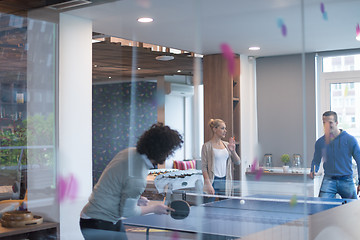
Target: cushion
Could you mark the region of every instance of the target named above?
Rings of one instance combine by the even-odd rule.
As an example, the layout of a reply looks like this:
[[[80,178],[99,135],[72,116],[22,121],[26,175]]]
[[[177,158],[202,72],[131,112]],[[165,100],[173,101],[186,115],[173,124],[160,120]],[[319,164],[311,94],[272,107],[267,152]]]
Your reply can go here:
[[[194,160],[178,161],[174,160],[173,168],[175,169],[184,170],[192,169],[196,169],[196,160]]]

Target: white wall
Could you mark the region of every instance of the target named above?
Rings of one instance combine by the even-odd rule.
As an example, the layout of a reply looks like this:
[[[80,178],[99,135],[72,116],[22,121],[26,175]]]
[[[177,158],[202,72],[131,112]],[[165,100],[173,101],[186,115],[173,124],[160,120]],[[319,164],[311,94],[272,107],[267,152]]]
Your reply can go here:
[[[79,227],[79,218],[82,207],[85,205],[92,189],[92,23],[89,19],[84,19],[65,14],[60,14],[59,29],[59,128],[58,177],[68,178],[73,175],[77,183],[77,198],[73,200],[66,198],[60,205],[60,235],[61,239],[82,239]]]
[[[185,98],[180,96],[166,95],[165,96],[165,124],[172,128],[176,130],[184,137],[185,129]],[[172,161],[175,160],[182,160],[185,158],[184,145],[183,145],[181,149],[176,150],[174,154],[167,159],[165,166],[167,168],[172,168]]]
[[[184,159],[192,159],[193,153],[193,143],[195,139],[194,139],[192,134],[194,130],[193,121],[193,110],[194,106],[193,105],[194,103],[193,98],[195,97],[191,96],[193,97],[186,97],[184,100],[185,111],[184,122],[185,129],[184,130],[184,140],[185,138],[184,147]]]
[[[282,166],[280,156],[285,153],[291,156],[295,153],[301,154],[308,167],[311,162],[316,138],[316,122],[315,115],[316,111],[315,94],[315,54],[305,54],[305,73],[302,72],[302,55],[292,55],[256,58],[257,100],[259,141],[262,147],[263,153],[273,153],[273,166]],[[306,112],[303,112],[303,93],[304,89],[306,95],[305,104]],[[302,80],[303,74],[305,74],[306,84],[306,90],[302,86]],[[304,129],[304,125],[303,117],[306,114],[306,129]],[[306,148],[306,153],[303,152]]]
[[[191,136],[192,140],[190,144],[192,144],[187,148],[191,148],[191,155],[185,155],[189,160],[189,158],[201,160],[201,148],[204,142],[204,90],[204,86],[194,82],[194,96],[190,99],[189,107],[190,105],[192,109],[188,108],[189,115],[191,119],[188,124],[190,124],[189,131],[191,131],[191,135],[189,132],[188,136]],[[201,166],[197,166],[198,170]]]
[[[194,95],[183,97],[184,96],[169,94],[165,95],[165,124],[177,130],[182,134],[184,142],[182,148],[177,150],[166,162],[165,167],[168,168],[172,168],[172,160],[200,159],[200,149],[203,143],[203,85],[197,85]]]

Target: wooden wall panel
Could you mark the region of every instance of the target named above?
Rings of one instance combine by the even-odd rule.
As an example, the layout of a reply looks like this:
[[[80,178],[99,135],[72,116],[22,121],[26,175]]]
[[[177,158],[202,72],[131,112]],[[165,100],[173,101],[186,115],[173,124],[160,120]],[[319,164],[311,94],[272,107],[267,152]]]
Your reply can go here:
[[[208,55],[204,56],[203,63],[203,72],[204,94],[204,142],[208,141],[212,136],[211,130],[208,126],[208,123],[211,118],[219,118],[224,120],[227,126],[228,133],[226,137],[227,139],[233,135],[233,100],[232,77],[229,73],[226,58],[225,60],[221,54],[217,54],[213,55]]]

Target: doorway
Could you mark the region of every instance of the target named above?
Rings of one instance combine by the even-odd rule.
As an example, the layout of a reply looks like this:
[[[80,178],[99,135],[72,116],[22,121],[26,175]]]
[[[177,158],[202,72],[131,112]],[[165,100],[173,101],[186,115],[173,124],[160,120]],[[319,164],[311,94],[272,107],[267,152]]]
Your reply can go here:
[[[317,97],[317,138],[323,135],[323,131],[321,117],[323,112],[330,110],[336,112],[338,116],[338,126],[352,135],[360,142],[360,59],[360,54],[346,54],[348,55],[328,56],[321,56],[317,58],[318,74],[318,89],[317,93],[321,93]],[[356,162],[353,159],[353,173],[354,181],[356,182],[358,178]]]

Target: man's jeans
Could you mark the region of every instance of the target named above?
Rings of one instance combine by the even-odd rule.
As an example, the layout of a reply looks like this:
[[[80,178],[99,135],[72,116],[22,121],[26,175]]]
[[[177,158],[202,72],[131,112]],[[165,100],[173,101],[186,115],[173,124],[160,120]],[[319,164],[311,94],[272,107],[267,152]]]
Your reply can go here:
[[[353,199],[357,199],[357,194],[354,182],[352,176],[347,177],[343,178],[335,178],[324,176],[319,195],[320,197],[329,198],[335,198],[335,197],[337,193],[343,198]]]

